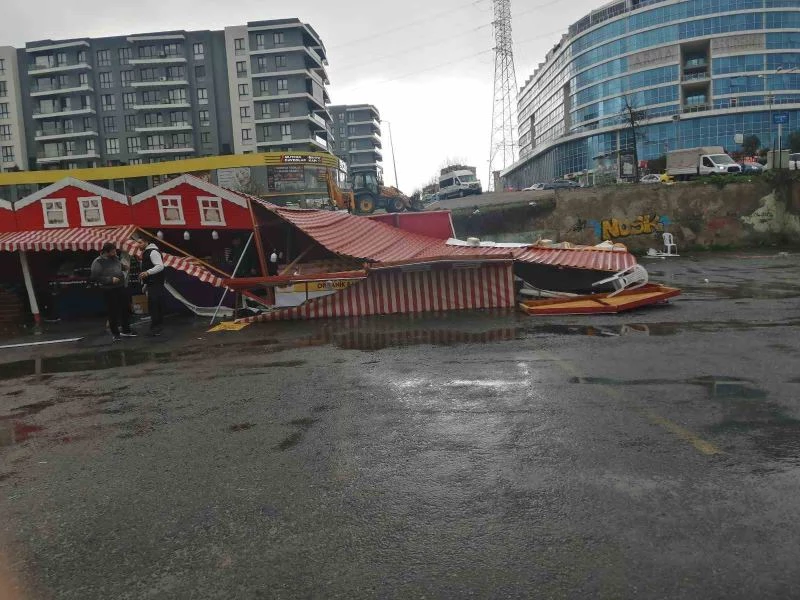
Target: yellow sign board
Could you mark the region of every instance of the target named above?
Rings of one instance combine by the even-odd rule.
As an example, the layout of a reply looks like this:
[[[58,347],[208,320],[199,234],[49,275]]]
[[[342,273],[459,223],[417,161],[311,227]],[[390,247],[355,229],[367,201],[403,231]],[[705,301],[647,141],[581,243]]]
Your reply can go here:
[[[69,176],[84,181],[98,181],[182,174],[203,171],[231,168],[266,166],[275,166],[289,164],[302,164],[339,169],[339,157],[323,152],[295,152],[290,154],[281,152],[205,157],[147,164],[66,170],[25,171],[6,173],[0,173],[0,185],[50,184]]]

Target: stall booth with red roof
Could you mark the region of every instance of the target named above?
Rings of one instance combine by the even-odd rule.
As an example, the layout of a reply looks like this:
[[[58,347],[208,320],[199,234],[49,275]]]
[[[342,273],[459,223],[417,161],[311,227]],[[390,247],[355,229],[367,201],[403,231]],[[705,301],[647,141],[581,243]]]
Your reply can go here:
[[[81,315],[94,314],[102,309],[100,301],[86,290],[91,261],[105,242],[124,243],[134,228],[131,224],[131,213],[127,197],[96,185],[71,178],[66,178],[17,201],[13,206],[15,225],[15,231],[0,235],[0,252],[5,255],[18,254],[31,312],[36,322],[40,321],[40,308],[48,316],[58,318],[55,297],[62,294],[69,298],[72,306]]]
[[[253,222],[247,199],[233,191],[223,188],[191,175],[183,175],[131,198],[133,222],[159,240],[168,249],[180,250],[201,259],[212,268],[219,269],[220,273],[231,275],[234,267],[232,256],[236,254],[234,247],[235,241],[244,246],[253,232]],[[258,263],[252,250],[247,275],[258,274],[252,270]]]
[[[20,259],[16,254],[0,252],[0,328],[5,329],[17,326],[22,317],[27,311],[26,291],[23,282],[23,274]],[[12,203],[6,200],[0,199],[0,238],[17,230],[17,226]]]

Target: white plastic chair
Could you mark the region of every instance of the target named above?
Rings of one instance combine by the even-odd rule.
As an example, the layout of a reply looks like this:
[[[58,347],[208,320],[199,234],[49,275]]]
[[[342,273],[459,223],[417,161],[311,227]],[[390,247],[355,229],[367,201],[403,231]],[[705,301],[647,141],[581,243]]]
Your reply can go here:
[[[664,245],[665,249],[665,253],[669,256],[678,255],[678,250],[677,246],[674,242],[674,238],[672,233],[664,233],[663,236]]]
[[[606,284],[611,283],[615,289],[608,297],[613,297],[625,290],[630,290],[640,288],[646,285],[649,281],[649,275],[646,269],[638,263],[631,267],[617,273],[611,277],[594,283],[592,287],[598,287]]]

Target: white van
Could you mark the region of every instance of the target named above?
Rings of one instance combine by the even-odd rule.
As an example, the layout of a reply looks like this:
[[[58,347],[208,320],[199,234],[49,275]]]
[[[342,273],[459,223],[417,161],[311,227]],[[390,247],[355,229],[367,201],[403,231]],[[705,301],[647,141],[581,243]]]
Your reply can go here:
[[[441,176],[439,180],[439,200],[456,197],[464,197],[468,195],[482,193],[482,187],[481,183],[473,172],[468,170],[461,170],[457,171],[453,171]]]

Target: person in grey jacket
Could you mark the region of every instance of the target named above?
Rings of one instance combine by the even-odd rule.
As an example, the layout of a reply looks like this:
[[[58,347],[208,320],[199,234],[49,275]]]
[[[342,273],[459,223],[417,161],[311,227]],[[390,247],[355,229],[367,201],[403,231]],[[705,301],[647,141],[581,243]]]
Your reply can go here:
[[[118,341],[123,337],[137,337],[131,328],[128,307],[128,301],[125,284],[125,275],[124,271],[127,267],[122,263],[117,253],[116,247],[111,243],[105,243],[100,254],[93,262],[91,266],[91,280],[99,284],[103,292],[109,325],[114,341]]]

